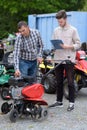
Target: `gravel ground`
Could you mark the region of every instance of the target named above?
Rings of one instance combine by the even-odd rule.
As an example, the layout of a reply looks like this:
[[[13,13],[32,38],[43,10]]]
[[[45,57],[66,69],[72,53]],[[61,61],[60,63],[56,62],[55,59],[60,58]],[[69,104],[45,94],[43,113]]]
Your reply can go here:
[[[26,118],[19,118],[16,123],[11,123],[9,119],[9,113],[5,115],[0,114],[0,130],[87,130],[87,104],[86,106],[87,102],[87,88],[83,89],[81,89],[79,93],[77,99],[76,97],[75,108],[72,112],[67,112],[68,100],[67,101],[64,97],[63,103],[64,101],[64,105],[63,108],[50,108],[49,111],[48,118],[46,120],[35,122],[30,119]],[[54,102],[56,98],[55,94],[45,94],[44,97],[48,102],[50,104]],[[0,106],[4,101],[3,102],[1,98],[0,101]]]

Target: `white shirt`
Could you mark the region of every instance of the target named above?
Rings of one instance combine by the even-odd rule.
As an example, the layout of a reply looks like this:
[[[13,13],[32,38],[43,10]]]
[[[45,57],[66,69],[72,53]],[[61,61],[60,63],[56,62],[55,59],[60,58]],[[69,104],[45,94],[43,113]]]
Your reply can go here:
[[[53,39],[61,39],[63,41],[64,45],[71,45],[75,48],[73,50],[69,49],[59,49],[55,50],[54,59],[54,60],[57,64],[59,61],[57,60],[66,60],[69,58],[67,57],[71,57],[69,59],[73,62],[75,62],[76,50],[78,50],[81,46],[80,39],[76,28],[72,26],[67,24],[66,26],[62,28],[63,27],[58,26],[60,27],[55,28],[52,38]]]

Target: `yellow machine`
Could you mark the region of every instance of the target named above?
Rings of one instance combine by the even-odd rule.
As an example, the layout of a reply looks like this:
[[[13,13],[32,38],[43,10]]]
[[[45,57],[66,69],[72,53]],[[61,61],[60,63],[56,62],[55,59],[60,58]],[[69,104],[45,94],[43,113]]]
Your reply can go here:
[[[49,74],[48,75],[47,77],[43,78],[45,74],[49,71],[54,68],[54,66],[52,62],[53,54],[52,49],[51,51],[47,50],[44,50],[43,55],[43,61],[40,65],[39,63],[37,76],[39,80],[39,82],[40,82],[44,85],[44,89],[46,93],[55,93],[56,89],[56,83],[55,76],[54,72],[53,72]]]

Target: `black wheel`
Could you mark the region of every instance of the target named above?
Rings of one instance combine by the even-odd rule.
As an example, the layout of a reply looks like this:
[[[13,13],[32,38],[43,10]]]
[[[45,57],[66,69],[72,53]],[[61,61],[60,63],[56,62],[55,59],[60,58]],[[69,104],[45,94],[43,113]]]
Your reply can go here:
[[[0,49],[0,61],[2,61],[4,54],[4,49]],[[1,45],[1,44],[0,43],[0,45]]]
[[[3,114],[7,114],[9,111],[9,104],[6,102],[4,102],[1,107],[1,111]]]
[[[83,42],[81,45],[81,50],[85,51],[87,55],[87,42]]]
[[[11,122],[16,122],[16,121],[18,118],[18,111],[16,109],[12,109],[11,114],[10,112],[10,117],[9,117]]]
[[[44,86],[45,92],[51,94],[55,93],[56,91],[56,87],[57,85],[55,76],[52,74],[50,74],[46,77],[41,79],[43,80],[41,82]]]
[[[69,99],[69,92],[68,87],[68,83],[67,79],[65,79],[63,85],[64,83],[64,95],[66,99]],[[75,96],[76,98],[79,88],[78,90],[78,85],[75,79],[74,82],[75,92]]]
[[[4,100],[8,100],[9,99],[5,96],[9,96],[9,88],[2,88],[1,94],[1,98]]]
[[[48,108],[42,108],[42,110],[41,115],[42,119],[46,119],[48,116]]]
[[[38,67],[36,76],[37,78],[37,82],[41,83],[41,80],[43,75],[39,67]]]
[[[9,64],[13,64],[13,51],[12,51],[5,53],[3,59],[2,58],[3,63]]]

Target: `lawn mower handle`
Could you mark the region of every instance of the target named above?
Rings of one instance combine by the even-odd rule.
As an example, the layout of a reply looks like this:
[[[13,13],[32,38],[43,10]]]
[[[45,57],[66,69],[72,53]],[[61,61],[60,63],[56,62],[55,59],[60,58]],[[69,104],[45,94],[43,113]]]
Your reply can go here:
[[[69,60],[62,60],[61,62],[57,64],[54,68],[49,70],[46,74],[45,73],[43,77],[44,79],[47,75],[48,77],[48,74],[52,73],[57,67],[64,63],[67,64],[74,64]],[[58,59],[58,61],[59,61],[59,60]]]

